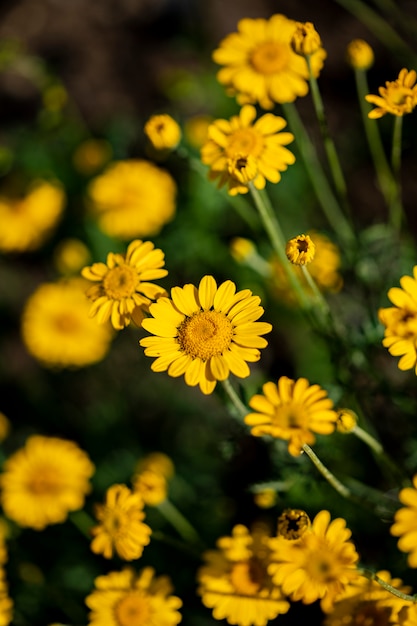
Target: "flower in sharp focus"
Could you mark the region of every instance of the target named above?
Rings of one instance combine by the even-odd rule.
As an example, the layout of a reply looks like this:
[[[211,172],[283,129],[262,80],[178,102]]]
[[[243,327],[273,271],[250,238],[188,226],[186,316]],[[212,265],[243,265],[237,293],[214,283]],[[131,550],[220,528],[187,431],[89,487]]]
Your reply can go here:
[[[51,283],[42,283],[29,298],[23,311],[21,328],[22,338],[28,352],[45,366],[55,368],[85,367],[102,360],[108,352],[113,335],[111,327],[106,325],[98,326],[96,322],[88,317],[90,306],[85,294],[87,282],[78,277]]]
[[[150,304],[160,296],[166,293],[162,288],[150,281],[164,277],[169,273],[164,268],[164,253],[159,249],[155,249],[154,244],[148,241],[135,240],[129,244],[125,255],[112,253],[108,254],[106,263],[95,263],[91,266],[82,269],[82,276],[88,280],[96,283],[86,291],[87,297],[93,301],[89,313],[90,317],[96,316],[99,323],[106,323],[110,318],[113,328],[120,330],[129,325],[132,319],[139,327]]]
[[[385,327],[384,338],[382,343],[389,351],[392,356],[401,356],[398,364],[398,368],[405,371],[414,368],[417,374],[417,283],[417,265],[413,269],[413,277],[407,276],[403,276],[400,280],[401,288],[394,287],[388,290],[388,297],[394,305],[394,307],[383,308],[379,309],[378,314],[379,320]]]
[[[22,197],[0,196],[0,251],[8,253],[13,252],[23,252],[35,250],[41,247],[57,224],[64,210],[65,194],[61,185],[57,182],[36,181]]]
[[[386,81],[385,86],[378,89],[379,95],[370,94],[365,96],[366,101],[376,106],[376,108],[371,110],[367,116],[372,119],[378,119],[388,113],[397,116],[401,116],[412,112],[417,104],[417,74],[415,70],[408,70],[404,67],[400,72],[397,79],[393,81]]]
[[[313,261],[315,254],[315,245],[309,235],[302,234],[289,240],[286,245],[286,256],[290,262],[296,265],[305,265],[310,263]]]
[[[290,43],[292,50],[297,54],[305,57],[315,54],[322,46],[322,44],[320,36],[311,22],[296,22],[296,28],[291,38]]]
[[[232,33],[225,37],[213,54],[214,61],[222,67],[217,76],[219,82],[225,86],[228,94],[236,97],[239,104],[258,103],[265,109],[272,109],[275,103],[293,102],[298,96],[305,96],[308,92],[308,70],[305,58],[301,57],[292,50],[290,42],[298,23],[281,14],[275,14],[269,20],[244,18],[238,22],[238,32]],[[314,75],[318,77],[327,53],[321,47],[311,57],[311,64]]]
[[[132,492],[126,485],[117,484],[112,486],[107,490],[104,504],[97,504],[95,508],[95,516],[100,524],[92,528],[93,540],[91,544],[91,550],[97,554],[101,554],[108,559],[113,557],[114,552],[127,561],[138,559],[142,554],[144,546],[148,545],[150,541],[151,529],[142,521],[145,519],[144,502],[139,493]]]
[[[250,372],[247,362],[257,362],[260,357],[260,348],[266,347],[267,341],[261,336],[271,331],[272,327],[269,323],[257,321],[264,311],[260,304],[260,298],[247,289],[236,292],[236,285],[230,280],[224,282],[218,287],[213,276],[203,276],[197,289],[193,284],[187,284],[183,288],[175,287],[171,290],[171,298],[162,297],[150,307],[151,318],[143,319],[142,326],[155,336],[141,339],[139,344],[144,347],[146,356],[157,357],[151,366],[154,372],[168,371],[169,376],[177,377],[184,375],[186,384],[193,386],[199,385],[204,394],[212,393],[218,381],[226,380],[231,373],[241,378],[249,376]]]
[[[374,53],[370,45],[365,41],[361,39],[355,39],[348,44],[346,51],[347,60],[351,67],[358,70],[367,70],[374,64]]]
[[[399,492],[399,500],[404,506],[396,511],[394,518],[394,522],[391,527],[390,531],[393,536],[399,537],[398,544],[399,550],[408,554],[407,560],[410,567],[417,568],[417,544],[416,540],[417,532],[417,474],[413,478],[413,487],[406,487]]]
[[[249,402],[249,406],[256,411],[245,416],[245,423],[251,427],[251,434],[255,436],[262,436],[267,435],[288,441],[288,449],[291,455],[296,456],[301,454],[303,444],[312,444],[316,441],[313,433],[328,434],[334,432],[337,419],[337,414],[333,407],[333,402],[327,395],[326,391],[316,384],[310,385],[307,379],[301,378],[295,381],[283,376],[276,383],[268,382],[263,385],[263,395],[254,395]]]
[[[70,512],[83,508],[85,497],[92,489],[89,480],[95,469],[87,454],[78,447],[74,442],[58,438],[34,435],[29,437],[25,445],[6,460],[0,477],[1,493],[1,502],[5,515],[21,526],[42,530],[48,525],[64,522]]]
[[[197,578],[199,584],[198,591],[204,605],[212,610],[213,616],[216,620],[226,619],[229,624],[239,626],[265,626],[270,621],[289,610],[290,604],[284,597],[279,587],[273,584],[267,568],[270,561],[270,551],[267,544],[268,535],[263,527],[254,528],[251,533],[243,524],[233,527],[232,536],[220,538],[217,542],[217,550],[208,550],[203,556],[205,563],[198,571]]]
[[[182,620],[179,611],[182,605],[180,598],[172,595],[172,586],[169,578],[165,576],[155,577],[153,568],[147,566],[137,574],[130,568],[126,568],[121,571],[114,571],[95,579],[95,588],[85,601],[87,606],[91,611],[89,615],[89,626],[174,626]]]
[[[125,240],[130,238],[148,236],[158,234],[164,225],[174,218],[176,207],[176,185],[170,174],[166,171],[145,160],[132,160],[112,162],[102,174],[93,179],[90,183],[88,190],[90,212],[97,219],[99,228],[107,235]]]
[[[181,130],[178,124],[170,115],[164,114],[150,116],[144,127],[144,131],[152,145],[157,150],[172,150],[178,145],[181,139]]]
[[[311,524],[310,518],[305,511],[298,509],[287,509],[282,512],[277,521],[277,535],[283,537],[287,540],[297,540],[310,528]]]
[[[303,533],[299,539],[293,540],[287,540],[280,536],[269,541],[270,547],[272,551],[271,560],[268,570],[275,584],[280,585],[284,594],[294,601],[301,601],[305,604],[310,604],[321,599],[321,607],[326,612],[332,609],[333,603],[343,592],[348,584],[359,577],[356,567],[359,558],[354,545],[350,540],[351,532],[347,527],[344,519],[338,518],[332,521],[328,511],[322,510],[316,516],[312,522],[311,527]]]
[[[230,195],[248,192],[248,184],[251,180],[257,189],[264,189],[267,180],[274,183],[280,182],[281,176],[280,172],[285,171],[289,164],[295,163],[295,156],[285,146],[294,140],[294,135],[289,132],[281,132],[286,125],[286,121],[281,117],[268,113],[255,120],[257,114],[254,106],[248,105],[242,107],[238,115],[233,116],[230,120],[221,119],[215,120],[208,128],[208,139],[201,149],[201,158],[203,163],[210,166],[209,176],[210,180],[218,180],[218,187],[228,184],[228,191]]]
[[[399,613],[406,601],[389,592],[380,585],[363,577],[359,577],[348,585],[335,602],[329,614],[325,617],[324,626],[362,626],[366,625],[393,626],[398,624]],[[410,588],[403,585],[401,579],[392,579],[388,571],[377,571],[377,576],[395,588],[406,594],[410,592]]]

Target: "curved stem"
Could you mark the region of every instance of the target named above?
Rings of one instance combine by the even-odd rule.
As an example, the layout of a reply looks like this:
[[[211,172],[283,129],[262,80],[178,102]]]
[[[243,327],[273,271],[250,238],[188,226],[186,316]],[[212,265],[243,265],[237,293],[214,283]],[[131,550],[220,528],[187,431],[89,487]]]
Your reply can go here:
[[[227,394],[239,417],[243,419],[249,412],[249,411],[242,401],[233,387],[229,379],[224,379],[226,380],[221,381],[223,387]]]
[[[377,583],[387,591],[403,600],[408,601],[415,603],[417,602],[417,594],[412,595],[406,594],[391,585],[378,576],[377,574],[366,568],[358,568],[358,573],[368,579]]]
[[[351,491],[336,478],[321,461],[308,444],[303,444],[302,449],[307,455],[322,475],[329,483],[342,497],[350,499],[353,495]]]
[[[362,441],[368,446],[387,468],[389,472],[395,475],[397,479],[404,483],[404,477],[401,471],[385,452],[382,444],[366,431],[357,425],[350,432]]]
[[[310,287],[319,306],[324,316],[327,317],[330,315],[330,310],[328,305],[317,285],[310,273],[305,265],[300,265],[301,269],[305,277],[307,282]]]

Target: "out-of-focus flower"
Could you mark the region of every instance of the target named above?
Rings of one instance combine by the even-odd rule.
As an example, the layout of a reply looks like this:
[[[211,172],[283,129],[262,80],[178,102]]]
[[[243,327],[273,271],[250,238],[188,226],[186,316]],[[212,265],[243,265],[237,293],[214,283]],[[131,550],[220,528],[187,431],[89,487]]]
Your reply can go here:
[[[150,116],[144,127],[144,132],[154,148],[157,150],[173,150],[179,143],[181,139],[181,130],[178,124],[170,115],[164,114]]]
[[[289,261],[295,265],[305,265],[310,263],[314,260],[315,252],[315,245],[309,235],[303,234],[289,240],[286,245],[286,255]]]
[[[80,449],[76,443],[59,438],[34,435],[29,437],[25,445],[6,460],[0,477],[1,493],[1,503],[6,516],[21,526],[42,530],[48,525],[64,522],[70,512],[82,508],[86,495],[92,490],[89,480],[94,471],[94,466],[85,452]]]
[[[169,376],[178,377],[184,375],[186,384],[193,386],[199,385],[204,394],[212,393],[218,381],[226,380],[231,373],[241,378],[246,378],[251,373],[246,362],[257,362],[260,357],[260,349],[266,347],[267,341],[261,336],[271,331],[272,327],[268,322],[257,322],[265,310],[260,306],[260,298],[252,295],[249,289],[236,292],[236,285],[230,280],[223,282],[219,287],[212,276],[206,276],[201,279],[198,288],[191,284],[186,284],[183,288],[175,287],[171,290],[171,299],[163,297],[149,307],[151,318],[143,319],[142,326],[155,336],[141,339],[139,344],[144,347],[146,356],[157,357],[151,367],[155,372],[168,371]]]
[[[82,267],[86,265],[90,260],[91,255],[89,250],[85,244],[81,240],[73,238],[69,238],[60,241],[54,251],[54,264],[60,274],[65,275],[78,274]]]
[[[298,97],[308,94],[308,70],[305,58],[301,57],[292,50],[290,43],[297,26],[296,22],[281,14],[275,14],[269,20],[244,18],[238,22],[238,31],[225,37],[213,54],[214,61],[223,67],[217,74],[218,81],[225,86],[228,94],[236,97],[239,104],[258,103],[265,109],[272,109],[276,103],[292,102]],[[311,57],[311,64],[314,75],[318,77],[327,53],[321,47]]]
[[[285,146],[293,141],[294,137],[291,132],[281,132],[286,125],[286,121],[281,117],[268,113],[255,120],[257,114],[254,106],[248,105],[242,107],[238,115],[233,116],[230,120],[221,119],[213,121],[208,130],[208,139],[201,149],[201,158],[203,163],[210,166],[209,179],[218,181],[218,187],[228,184],[228,191],[230,195],[248,192],[248,182],[252,180],[254,185],[257,189],[263,189],[268,181],[276,183],[281,179],[281,172],[286,170],[289,164],[295,163],[295,156]]]
[[[0,411],[0,443],[4,441],[7,437],[11,429],[11,426],[10,421],[3,412]]]
[[[171,175],[166,171],[145,160],[137,160],[113,162],[103,173],[91,181],[88,189],[89,207],[92,215],[96,217],[101,230],[110,236],[117,237],[124,240],[139,237],[143,237],[158,234],[164,225],[174,218],[176,207],[176,197],[177,187]]]
[[[162,452],[151,452],[141,459],[138,462],[135,469],[137,473],[139,473],[145,470],[150,470],[163,476],[168,480],[174,476],[175,470],[174,464],[171,458]]]
[[[108,140],[91,138],[84,141],[78,145],[73,155],[73,164],[77,171],[87,176],[95,174],[109,162],[112,156],[112,148]]]
[[[102,360],[107,354],[113,335],[110,325],[99,325],[89,317],[90,305],[85,295],[87,282],[80,278],[71,278],[57,282],[40,284],[27,301],[22,316],[21,329],[23,341],[29,353],[47,367],[84,367]]]
[[[206,142],[207,138],[208,129],[213,120],[212,116],[206,115],[196,115],[186,120],[184,127],[184,133],[187,140],[192,147],[199,149]]]
[[[0,252],[24,252],[38,249],[48,238],[61,216],[64,208],[65,194],[61,185],[57,182],[36,181],[31,187],[26,194],[19,198],[15,197],[8,197],[0,194]]]
[[[374,52],[370,45],[362,39],[355,39],[348,44],[346,51],[347,62],[355,69],[364,71],[370,68],[374,62]]]
[[[376,108],[371,110],[367,116],[372,119],[378,119],[388,113],[397,116],[402,116],[412,112],[417,104],[417,74],[415,70],[408,70],[404,67],[400,72],[397,79],[393,81],[386,81],[385,87],[378,87],[379,95],[369,94],[365,96],[366,101],[376,106]]]
[[[172,595],[172,586],[169,578],[165,576],[155,577],[153,568],[146,567],[137,574],[130,568],[126,568],[121,571],[114,571],[95,579],[95,589],[85,600],[87,606],[91,611],[89,615],[89,626],[174,626],[182,620],[179,611],[182,605],[180,598]]]
[[[9,593],[8,585],[6,579],[6,575],[4,569],[0,567],[0,626],[7,626],[12,623],[13,615],[13,608],[14,604],[12,599],[10,598]]]
[[[322,48],[322,44],[320,36],[311,22],[296,22],[296,28],[291,38],[290,43],[292,50],[297,54],[305,57],[306,56],[314,55],[318,50]]]
[[[399,492],[399,500],[405,506],[396,511],[394,518],[394,523],[391,527],[390,531],[392,535],[399,537],[398,546],[399,550],[408,554],[407,560],[410,567],[417,568],[417,544],[415,541],[417,522],[417,473],[413,478],[413,487],[406,487]]]
[[[266,509],[273,507],[277,501],[277,494],[275,490],[271,488],[263,488],[265,489],[255,491],[254,496],[254,500],[256,505],[261,508]]]
[[[400,280],[401,288],[395,287],[389,289],[388,293],[388,297],[394,305],[394,307],[383,308],[379,309],[378,314],[379,320],[385,327],[384,339],[382,343],[389,351],[392,356],[401,356],[398,364],[398,368],[404,371],[414,368],[417,375],[417,264],[413,269],[413,277],[409,276],[403,276]]]
[[[132,483],[133,489],[135,493],[139,494],[145,504],[149,506],[157,506],[166,500],[167,496],[167,478],[162,474],[151,469],[144,469],[144,470],[133,476]]]
[[[92,537],[91,550],[97,554],[101,554],[108,559],[112,558],[114,553],[118,554],[123,560],[130,561],[139,558],[142,554],[144,547],[150,543],[151,528],[142,521],[145,519],[144,502],[140,495],[131,491],[126,485],[117,484],[112,486],[107,490],[104,504],[95,504],[95,516],[100,524],[91,529]]]
[[[139,327],[144,317],[144,311],[148,311],[150,303],[166,293],[165,290],[154,283],[149,281],[164,277],[169,273],[163,268],[164,262],[164,253],[159,249],[155,248],[152,242],[139,240],[135,240],[129,244],[126,254],[108,253],[106,263],[95,263],[91,266],[83,268],[82,275],[86,279],[95,283],[87,290],[86,295],[93,302],[89,312],[90,317],[96,317],[98,322],[102,324],[110,320],[115,330],[120,330],[129,325],[133,320]]]
[[[333,401],[327,396],[327,392],[318,385],[310,385],[307,379],[301,378],[295,381],[283,376],[276,383],[268,382],[263,385],[263,395],[254,395],[249,402],[249,406],[256,411],[245,416],[245,423],[251,427],[251,434],[255,436],[262,436],[267,435],[288,441],[288,449],[291,455],[296,456],[301,454],[303,444],[312,444],[316,441],[313,433],[328,434],[334,432],[337,418],[337,414],[333,407]]]
[[[320,599],[323,611],[330,611],[334,602],[344,591],[349,583],[356,580],[359,576],[356,567],[359,558],[354,545],[350,540],[351,532],[347,527],[344,519],[338,518],[332,521],[328,511],[322,510],[315,517],[309,529],[302,533],[301,537],[295,540],[285,539],[281,536],[270,539],[269,544],[272,551],[271,560],[268,570],[275,584],[281,586],[283,592],[293,601],[301,601],[305,604],[310,604]]]
[[[339,408],[337,411],[337,419],[336,428],[338,432],[345,434],[352,432],[355,428],[357,424],[357,416],[355,412],[349,409],[345,408]]]
[[[264,626],[281,614],[285,614],[291,606],[283,595],[279,587],[274,585],[268,572],[268,566],[270,562],[270,552],[267,543],[269,537],[265,529],[260,526],[251,532],[244,526],[239,524],[232,529],[232,536],[220,538],[217,542],[217,550],[206,551],[203,556],[205,563],[198,571],[197,578],[199,584],[198,591],[204,605],[212,610],[214,619],[219,620],[226,619],[229,624],[239,626]]]
[[[68,95],[66,90],[62,85],[58,84],[54,84],[47,87],[44,91],[42,95],[44,106],[48,111],[54,112],[58,112],[62,110],[66,104],[68,100]]]

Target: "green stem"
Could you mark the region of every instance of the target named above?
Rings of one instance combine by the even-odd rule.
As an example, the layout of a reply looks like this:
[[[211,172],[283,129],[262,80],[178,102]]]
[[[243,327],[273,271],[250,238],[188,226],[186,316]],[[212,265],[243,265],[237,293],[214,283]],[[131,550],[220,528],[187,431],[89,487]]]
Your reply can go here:
[[[221,381],[223,387],[237,413],[237,415],[243,419],[249,412],[249,411],[242,401],[233,387],[229,379],[224,379],[226,380]]]
[[[372,571],[366,568],[358,568],[358,574],[368,579],[377,583],[387,591],[401,599],[409,602],[416,603],[417,601],[417,594],[410,595],[406,594],[399,590],[394,587],[385,581]]]
[[[89,514],[83,510],[79,510],[71,513],[69,517],[71,521],[80,531],[84,536],[91,540],[92,536],[91,533],[91,529],[97,524]]]
[[[401,203],[401,183],[400,179],[401,163],[402,126],[403,116],[394,116],[394,122],[392,146],[391,159],[391,165],[396,185],[395,188],[396,192],[391,205],[390,222],[392,227],[398,232],[400,231],[404,215]]]
[[[394,474],[397,479],[403,483],[405,478],[400,470],[384,451],[382,444],[366,431],[357,425],[350,432],[362,441],[373,451],[376,456],[388,470],[390,474]]]
[[[351,499],[353,495],[349,489],[339,481],[321,461],[308,444],[303,444],[302,449],[307,455],[316,467],[317,469],[332,487],[344,498]]]
[[[313,278],[305,265],[300,265],[301,269],[307,282],[311,289],[317,302],[324,317],[327,318],[330,316],[330,310],[327,303]]]
[[[195,544],[201,544],[200,538],[197,532],[194,528],[183,515],[174,505],[170,500],[166,499],[156,507],[165,518],[177,531],[181,537],[185,540]]]
[[[320,162],[314,146],[299,116],[296,107],[291,103],[287,103],[282,105],[284,113],[295,136],[297,144],[304,162],[309,179],[328,222],[348,251],[352,248],[355,241],[355,236],[351,226],[344,214],[330,186]]]

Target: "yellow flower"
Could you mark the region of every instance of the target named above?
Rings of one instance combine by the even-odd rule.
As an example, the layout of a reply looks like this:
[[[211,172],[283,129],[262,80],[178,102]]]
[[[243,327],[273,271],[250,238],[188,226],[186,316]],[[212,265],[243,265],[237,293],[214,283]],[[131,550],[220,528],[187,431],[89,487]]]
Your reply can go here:
[[[95,589],[85,600],[87,607],[92,611],[89,615],[89,626],[174,626],[181,621],[181,615],[178,610],[182,605],[182,601],[177,597],[172,595],[172,586],[167,576],[154,577],[154,569],[146,566],[137,576],[131,568],[126,568],[121,571],[114,571],[95,579]]]
[[[145,504],[149,506],[157,506],[167,499],[167,480],[165,476],[150,469],[145,469],[133,477],[132,483],[134,492],[140,495]]]
[[[135,468],[137,472],[141,472],[145,470],[150,470],[165,477],[168,480],[174,476],[175,470],[174,464],[170,457],[161,452],[153,452],[148,454],[138,462]]]
[[[271,539],[269,544],[272,551],[271,560],[268,570],[275,584],[280,585],[284,594],[288,595],[291,600],[296,601],[300,600],[305,604],[310,604],[320,599],[322,610],[327,611],[331,610],[333,603],[343,592],[348,584],[359,576],[356,569],[356,564],[359,558],[353,543],[349,541],[351,534],[344,519],[338,518],[332,521],[328,511],[323,510],[318,513],[314,519],[309,530],[303,533],[299,539],[293,540],[287,540],[280,537]]]
[[[336,428],[338,432],[345,434],[352,432],[355,428],[357,424],[357,416],[355,412],[346,408],[342,408],[337,410],[337,419]]]
[[[83,266],[90,262],[90,252],[85,244],[81,240],[73,238],[69,238],[60,241],[54,251],[54,263],[59,273],[65,275],[71,275],[79,272]]]
[[[88,176],[95,173],[103,167],[111,159],[112,151],[110,144],[106,140],[94,139],[88,139],[81,143],[74,152],[73,159],[74,166],[79,172]]]
[[[380,585],[363,577],[358,577],[358,579],[347,585],[343,593],[339,596],[331,610],[324,620],[324,626],[363,626],[367,624],[372,625],[389,626],[398,624],[398,613],[404,605],[404,601],[386,590]],[[383,570],[377,572],[377,576],[403,593],[410,593],[410,588],[403,585],[401,579],[392,579],[388,571]]]
[[[236,237],[231,241],[230,246],[230,251],[234,259],[239,262],[242,263],[249,259],[252,255],[256,254],[256,248],[254,244],[251,240],[244,238],[240,237]]]
[[[417,604],[411,604],[407,603],[407,605],[403,606],[398,615],[398,624],[401,626],[417,626]]]
[[[178,145],[181,139],[181,130],[177,122],[170,116],[166,114],[159,115],[153,115],[146,123],[143,130],[154,148],[158,150],[172,150]]]
[[[199,385],[202,392],[207,395],[214,390],[217,381],[226,380],[231,373],[241,378],[249,376],[250,372],[247,362],[257,362],[260,357],[260,348],[266,347],[267,341],[261,336],[271,331],[273,326],[264,322],[257,322],[264,311],[260,304],[260,298],[247,289],[236,292],[236,285],[230,280],[223,282],[218,288],[215,279],[211,276],[204,276],[200,282],[198,289],[193,284],[186,284],[183,288],[175,287],[171,290],[171,299],[163,297],[149,307],[152,318],[143,319],[142,326],[155,336],[141,339],[139,344],[145,348],[145,354],[157,358],[151,366],[153,370],[159,372],[167,370],[170,376],[178,377],[184,374],[186,384],[193,386]]]
[[[399,550],[408,554],[407,560],[410,567],[417,568],[417,543],[416,539],[417,517],[417,474],[412,478],[413,487],[406,487],[399,492],[399,500],[405,506],[396,511],[394,518],[394,523],[391,527],[390,531],[393,536],[399,537],[398,546]]]
[[[372,119],[378,119],[388,113],[397,116],[402,116],[405,114],[411,113],[417,104],[417,84],[416,86],[417,75],[416,71],[403,68],[395,81],[386,81],[385,87],[379,87],[379,96],[371,94],[365,96],[366,101],[378,107],[368,112],[368,117]]]
[[[11,429],[11,425],[9,420],[4,413],[0,411],[0,442],[4,441],[7,437],[9,434]]]
[[[29,437],[25,445],[6,460],[0,478],[2,507],[6,516],[22,526],[40,530],[51,524],[65,522],[69,512],[83,508],[85,497],[91,490],[89,480],[95,469],[87,454],[78,447],[74,442],[58,438],[34,435]]]
[[[248,182],[252,180],[254,185],[257,189],[264,189],[267,180],[276,184],[281,178],[280,171],[285,171],[289,164],[295,163],[295,157],[285,146],[295,138],[290,132],[280,132],[286,125],[284,118],[267,113],[254,122],[257,114],[254,106],[248,105],[242,107],[238,115],[233,116],[229,121],[224,119],[215,120],[209,127],[207,142],[201,147],[201,158],[203,163],[210,166],[209,179],[218,181],[218,187],[228,184],[228,191],[230,195],[248,192]]]
[[[290,43],[292,50],[297,54],[305,57],[315,54],[322,46],[322,44],[320,36],[311,22],[296,22],[296,28],[291,38]]]
[[[288,241],[286,245],[286,255],[290,262],[296,265],[305,265],[310,263],[313,261],[315,254],[315,245],[309,235],[302,234]]]
[[[388,290],[388,297],[395,306],[386,308],[379,309],[378,316],[381,323],[385,326],[385,330],[383,344],[393,356],[402,356],[398,363],[398,368],[404,371],[414,368],[417,375],[417,354],[416,350],[417,342],[417,264],[413,269],[413,277],[407,276],[403,276],[400,280],[401,288],[394,287]]]
[[[177,189],[174,180],[168,172],[145,160],[127,160],[112,163],[102,174],[91,181],[89,188],[90,209],[92,214],[97,217],[98,224],[102,231],[110,236],[122,239],[127,239],[158,234],[164,225],[174,217],[176,208],[175,202]]]
[[[23,252],[30,251],[40,248],[56,225],[63,212],[65,199],[64,191],[58,182],[36,181],[22,198],[0,196],[0,252]]]
[[[272,507],[276,504],[277,500],[277,494],[275,490],[271,488],[263,488],[265,489],[255,491],[254,496],[254,500],[256,505],[261,508],[267,509]]]
[[[240,626],[264,626],[279,615],[288,612],[290,603],[284,598],[280,588],[273,584],[267,568],[270,561],[270,551],[267,544],[268,536],[263,528],[255,528],[251,534],[244,525],[238,525],[233,528],[231,537],[222,537],[217,542],[217,550],[211,550],[204,553],[205,564],[198,570],[197,579],[199,584],[198,591],[204,605],[212,610],[214,619],[219,620],[226,619],[229,624]]]
[[[164,253],[159,249],[155,249],[153,243],[148,241],[135,240],[129,244],[125,255],[112,253],[108,254],[106,263],[95,263],[91,266],[83,268],[82,273],[83,277],[96,283],[87,290],[86,294],[93,302],[89,313],[90,317],[96,316],[99,323],[103,324],[110,319],[113,326],[116,330],[120,330],[129,325],[132,320],[139,326],[152,301],[165,294],[165,290],[150,281],[166,276],[168,272],[163,268],[164,262]]]
[[[277,523],[277,535],[286,539],[287,540],[297,540],[310,528],[311,524],[310,518],[305,511],[298,509],[286,509],[279,517]]]
[[[206,115],[197,115],[190,118],[185,122],[184,131],[186,138],[192,147],[199,149],[206,141],[208,129],[213,120],[212,116]]]
[[[100,524],[92,528],[91,532],[94,538],[91,544],[91,550],[97,554],[101,554],[108,559],[112,558],[114,552],[127,561],[138,559],[142,554],[144,546],[149,545],[151,530],[143,521],[146,515],[143,510],[144,502],[140,495],[131,491],[126,485],[117,484],[112,486],[107,490],[104,504],[97,504],[95,508],[95,515]]]
[[[275,14],[269,20],[244,18],[238,22],[238,32],[230,34],[223,40],[213,54],[214,61],[223,67],[218,73],[217,78],[226,88],[228,94],[237,97],[238,104],[259,103],[263,109],[272,109],[276,103],[293,102],[298,96],[305,96],[308,92],[308,71],[306,60],[293,51],[290,44],[298,23],[280,14]],[[311,63],[314,75],[318,76],[326,56],[325,50],[321,48],[311,56]]]
[[[318,384],[310,385],[307,379],[301,378],[295,381],[283,376],[276,383],[268,382],[263,385],[263,395],[254,395],[249,402],[249,406],[257,412],[247,414],[244,422],[251,427],[251,434],[255,436],[262,436],[267,435],[288,441],[288,449],[291,455],[296,456],[301,454],[303,444],[312,444],[316,441],[313,433],[328,434],[334,432],[337,418],[337,414],[333,407],[333,403],[325,391]]]
[[[42,283],[29,298],[23,312],[21,329],[23,341],[29,353],[47,367],[84,367],[100,361],[106,356],[114,333],[109,326],[100,326],[88,317],[90,306],[85,294],[86,282],[80,278],[72,278],[53,283]]]
[[[362,70],[367,70],[374,64],[374,53],[370,45],[365,41],[361,39],[355,39],[348,44],[346,54],[348,63],[355,69]]]
[[[0,567],[0,626],[8,626],[11,622],[13,618],[13,601],[9,595],[8,585],[6,581],[6,577],[4,569]]]

